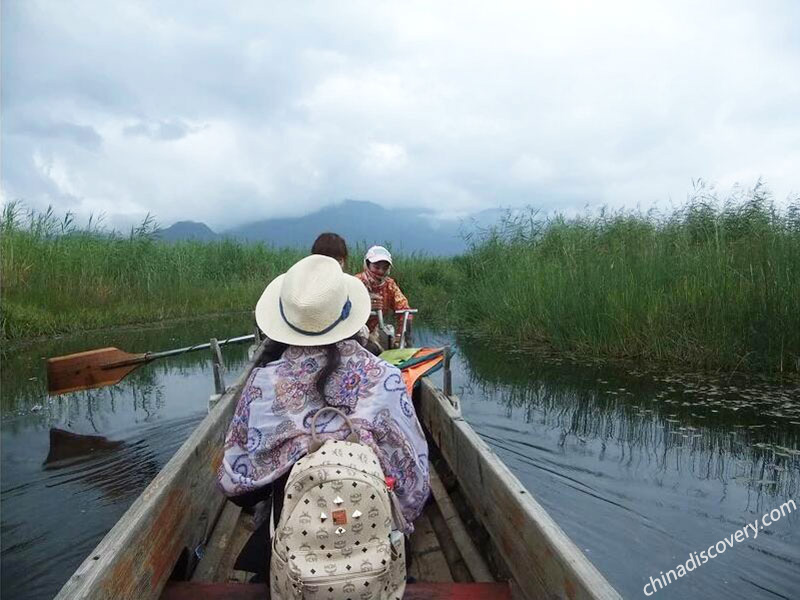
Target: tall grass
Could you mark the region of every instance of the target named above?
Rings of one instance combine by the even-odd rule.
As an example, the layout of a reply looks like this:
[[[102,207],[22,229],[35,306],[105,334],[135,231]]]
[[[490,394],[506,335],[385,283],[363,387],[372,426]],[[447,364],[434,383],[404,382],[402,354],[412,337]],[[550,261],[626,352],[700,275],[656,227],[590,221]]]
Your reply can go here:
[[[78,229],[69,215],[59,221],[50,210],[44,213],[28,212],[18,203],[10,203],[4,207],[0,226],[2,259],[2,337],[9,339],[142,322],[252,309],[267,282],[293,264],[303,254],[292,250],[276,250],[264,245],[241,244],[230,240],[208,243],[189,241],[170,245],[155,238],[155,221],[149,217],[127,235],[104,232],[93,225]]]
[[[507,337],[517,344],[546,344],[555,349],[584,355],[669,361],[707,367],[800,371],[800,204],[795,199],[785,211],[778,211],[765,188],[760,184],[748,192],[739,191],[723,201],[702,190],[685,206],[667,215],[622,212],[574,218],[537,219],[535,213],[511,218],[485,234],[465,259],[464,288],[457,294],[454,310],[461,325],[499,338]]]
[[[264,244],[253,244],[234,241],[165,243],[155,236],[157,225],[150,216],[126,235],[106,231],[95,220],[80,228],[70,213],[59,219],[50,208],[44,212],[28,210],[20,203],[12,202],[5,206],[0,217],[0,271],[2,275],[0,333],[3,339],[17,339],[105,327],[232,312],[252,310],[266,284],[306,254],[299,249],[276,249]],[[415,306],[435,306],[438,315],[445,315],[457,272],[446,268],[449,277],[442,278],[442,266],[449,261],[417,255],[398,256],[394,272]],[[355,274],[361,270],[365,247],[351,248],[347,271]]]
[[[686,205],[669,213],[608,212],[572,218],[542,218],[534,211],[511,217],[472,240],[472,248],[463,256],[444,259],[415,254],[397,257],[393,274],[414,306],[420,309],[425,323],[476,331],[506,344],[541,347],[582,356],[668,362],[707,368],[800,372],[800,200],[779,211],[761,184],[721,200],[701,187]],[[155,223],[149,218],[125,236],[103,232],[96,224],[77,229],[70,215],[58,220],[52,212],[25,212],[19,203],[6,205],[0,223],[2,238],[2,336],[7,339],[107,326],[252,309],[265,285],[305,253],[231,241],[165,243],[154,238]],[[364,248],[352,248],[347,271],[359,272]]]

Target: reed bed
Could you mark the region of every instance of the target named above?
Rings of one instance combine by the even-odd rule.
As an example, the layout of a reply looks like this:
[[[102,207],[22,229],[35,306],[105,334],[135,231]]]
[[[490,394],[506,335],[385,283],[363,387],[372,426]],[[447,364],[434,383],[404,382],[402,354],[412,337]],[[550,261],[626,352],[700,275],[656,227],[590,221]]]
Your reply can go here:
[[[0,334],[6,341],[106,327],[252,310],[265,285],[306,254],[302,250],[274,248],[266,244],[242,243],[231,239],[215,242],[188,241],[170,244],[157,238],[155,221],[148,217],[127,235],[106,231],[91,221],[79,228],[70,215],[59,218],[50,210],[40,214],[14,202],[5,206],[0,221],[2,282]],[[411,254],[397,257],[394,273],[415,305],[432,309],[427,322],[448,314],[450,291],[456,286],[459,273],[450,266],[450,260]],[[360,271],[365,248],[359,246],[351,249],[347,269],[351,274]]]
[[[622,359],[681,364],[698,368],[800,373],[800,201],[792,200],[780,211],[761,184],[748,191],[739,190],[723,200],[701,189],[687,204],[668,213],[607,212],[571,218],[560,216],[542,218],[534,211],[513,215],[472,239],[472,247],[463,257],[437,258],[416,254],[397,257],[393,274],[426,324],[461,329],[517,347],[541,348],[585,358]],[[2,217],[2,337],[8,340],[77,330],[252,309],[265,284],[303,256],[304,252],[233,241],[164,243],[154,237],[155,224],[149,218],[127,236],[106,233],[91,225],[77,229],[69,216],[59,221],[50,211],[43,214],[25,212],[19,203],[5,206]],[[359,272],[364,248],[352,248],[347,271]]]
[[[69,217],[58,221],[51,212],[40,214],[24,211],[21,205],[11,203],[4,208],[0,230],[2,238],[2,320],[0,332],[6,340],[135,323],[141,323],[219,313],[251,310],[267,282],[284,271],[303,255],[299,251],[274,249],[262,244],[244,244],[229,240],[210,243],[188,241],[169,245],[155,237],[155,223],[149,218],[127,236],[102,231],[91,226],[76,228]]]
[[[501,225],[486,232],[466,257],[463,281],[468,282],[457,294],[454,309],[461,326],[497,338],[508,338],[516,345],[542,345],[581,356],[622,358],[688,364],[695,367],[800,372],[800,204],[796,199],[779,212],[763,185],[748,191],[738,191],[723,201],[704,191],[670,214],[622,212],[570,218],[538,219],[535,213],[507,218]]]

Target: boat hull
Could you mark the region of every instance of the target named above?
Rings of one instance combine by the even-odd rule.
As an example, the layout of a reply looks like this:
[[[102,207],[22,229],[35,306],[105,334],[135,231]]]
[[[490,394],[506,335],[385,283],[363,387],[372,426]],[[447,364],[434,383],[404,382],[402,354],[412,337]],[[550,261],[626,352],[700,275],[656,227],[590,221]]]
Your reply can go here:
[[[243,384],[265,351],[262,345],[235,384],[224,395],[179,450],[63,587],[56,599],[159,599],[171,575],[203,581],[205,571],[218,574],[205,580],[227,582],[216,567],[194,569],[202,549],[215,547],[216,541],[232,537],[224,529],[237,521],[238,510],[220,516],[226,499],[217,487],[216,473],[221,461],[224,438]],[[620,596],[462,417],[456,396],[447,396],[427,378],[422,379],[417,393],[418,415],[433,445],[457,483],[469,513],[476,516],[488,534],[505,572],[511,573],[519,597],[579,600],[587,599],[610,600]],[[492,577],[462,524],[452,530],[453,539],[468,542],[458,545],[470,575],[468,581],[491,581]],[[448,494],[438,477],[432,476],[435,502],[442,521],[458,522],[457,511],[442,498]],[[433,561],[429,552],[420,552],[420,560]],[[242,583],[240,589],[245,598],[248,586]]]
[[[62,588],[56,600],[95,599],[135,599],[158,598],[165,584],[175,570],[190,573],[197,561],[196,551],[208,538],[225,501],[217,485],[216,471],[221,463],[224,438],[243,384],[263,352],[263,345],[235,383],[221,398],[191,435]]]
[[[622,598],[506,466],[462,417],[457,398],[447,396],[427,378],[422,380],[418,416],[457,480],[463,495],[487,532],[523,595],[531,600],[540,598],[578,600],[616,600]]]

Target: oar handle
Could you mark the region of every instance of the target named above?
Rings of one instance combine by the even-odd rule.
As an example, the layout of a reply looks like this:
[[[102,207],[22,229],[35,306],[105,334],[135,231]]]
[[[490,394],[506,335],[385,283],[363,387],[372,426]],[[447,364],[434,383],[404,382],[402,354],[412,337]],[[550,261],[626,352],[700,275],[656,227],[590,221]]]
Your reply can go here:
[[[107,364],[102,367],[104,369],[112,369],[142,363],[146,363],[156,359],[166,357],[178,355],[199,350],[208,349],[211,347],[210,343],[204,343],[182,348],[159,352],[148,352],[134,358]],[[221,346],[224,345],[244,342],[254,340],[256,336],[253,334],[247,335],[220,340],[216,343]]]
[[[211,348],[210,342],[168,351],[132,354],[113,347],[94,350],[48,359],[47,366],[48,394],[53,395],[69,392],[89,389],[116,384],[139,366],[158,358],[178,355],[197,350]],[[219,345],[236,343],[255,339],[255,335],[251,334],[218,341]]]

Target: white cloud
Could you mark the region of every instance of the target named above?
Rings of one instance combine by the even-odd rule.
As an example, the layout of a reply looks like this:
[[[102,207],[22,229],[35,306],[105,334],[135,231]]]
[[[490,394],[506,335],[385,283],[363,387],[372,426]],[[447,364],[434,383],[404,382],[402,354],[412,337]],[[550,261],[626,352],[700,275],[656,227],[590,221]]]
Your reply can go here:
[[[41,177],[48,180],[53,183],[58,191],[65,196],[79,197],[80,193],[78,187],[72,179],[70,171],[63,162],[57,159],[44,157],[40,152],[35,152],[33,156],[33,162]]]
[[[401,170],[408,164],[408,156],[405,149],[401,145],[389,143],[372,142],[367,145],[363,154],[362,162],[362,166],[365,171],[381,174]]]
[[[113,4],[92,1],[30,2],[3,3],[2,26],[3,95],[2,168],[3,199],[22,198],[32,205],[80,212],[104,210],[110,223],[123,227],[153,211],[164,225],[179,219],[203,220],[217,230],[261,217],[298,215],[346,197],[436,211],[443,219],[495,206],[537,205],[545,209],[579,210],[586,205],[634,206],[687,196],[692,178],[703,177],[725,186],[764,177],[779,200],[800,189],[800,115],[800,45],[793,31],[800,9],[789,0],[758,7],[742,0],[717,5],[686,2],[454,3],[338,3],[334,6],[240,2],[225,10],[213,2],[184,5],[156,2]]]
[[[548,161],[540,157],[527,154],[523,154],[517,158],[511,166],[510,174],[514,179],[523,184],[540,182],[545,181],[553,176],[556,168]]]

